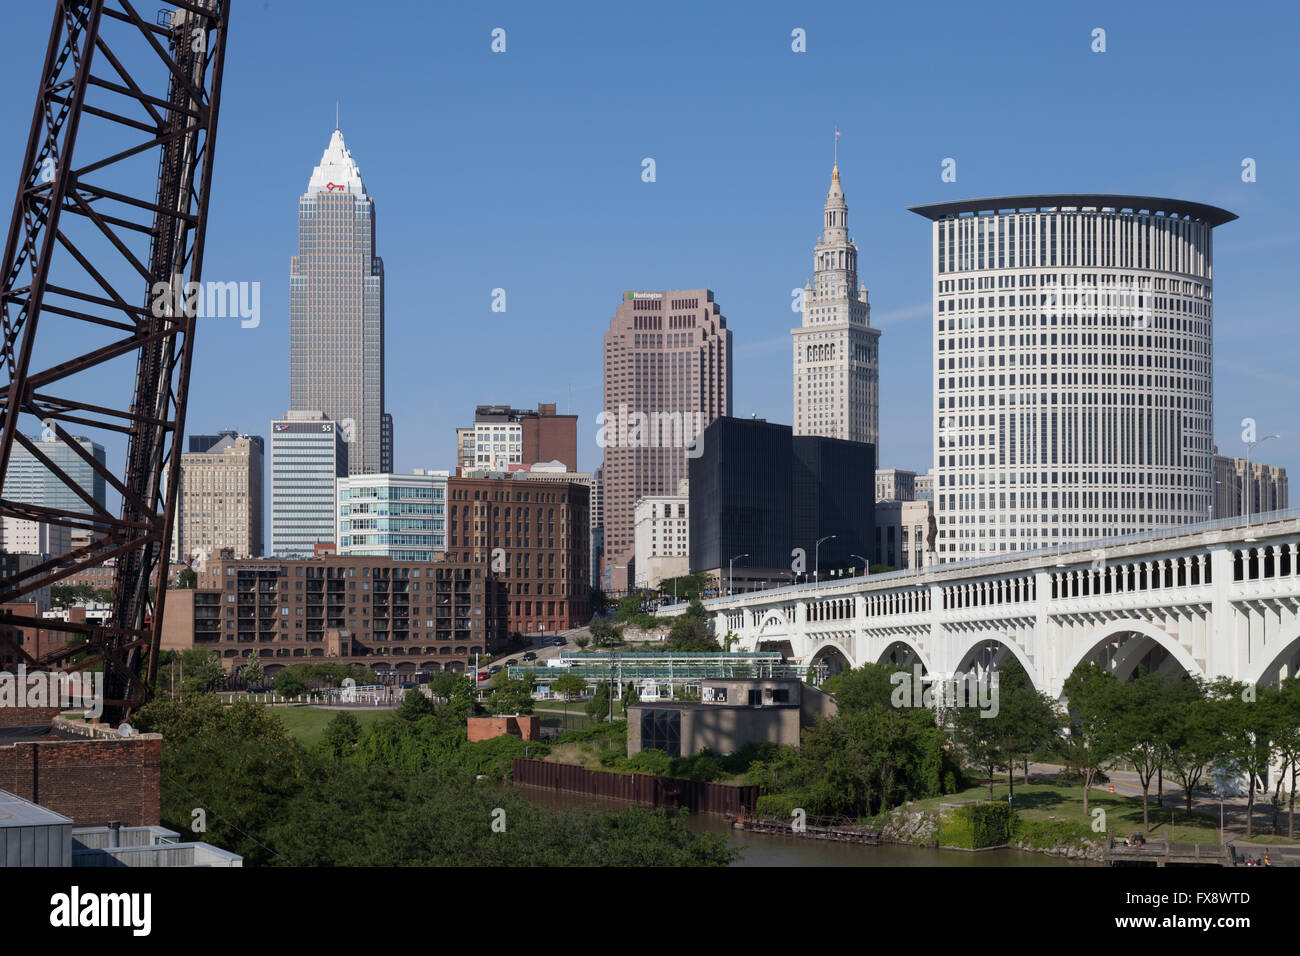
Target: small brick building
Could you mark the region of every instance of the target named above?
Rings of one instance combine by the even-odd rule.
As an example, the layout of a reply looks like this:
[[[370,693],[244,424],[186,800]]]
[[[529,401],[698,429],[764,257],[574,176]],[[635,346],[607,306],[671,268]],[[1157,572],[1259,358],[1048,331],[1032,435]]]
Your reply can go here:
[[[468,718],[467,733],[469,742],[491,739],[509,734],[519,737],[525,741],[535,741],[540,739],[541,718],[531,715],[501,715],[497,716],[477,717]]]
[[[161,734],[136,734],[123,738],[113,728],[60,719],[57,708],[0,708],[0,788],[71,818],[77,826],[97,826],[116,821],[125,826],[157,826],[160,822]]]

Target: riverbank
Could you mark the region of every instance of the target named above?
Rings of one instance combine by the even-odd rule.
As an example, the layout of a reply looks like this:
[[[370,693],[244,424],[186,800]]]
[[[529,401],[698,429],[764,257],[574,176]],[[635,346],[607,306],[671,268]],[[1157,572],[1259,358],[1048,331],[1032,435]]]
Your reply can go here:
[[[802,867],[823,866],[846,867],[1033,867],[1088,866],[1097,864],[1011,848],[1002,848],[973,853],[904,844],[858,845],[738,830],[722,817],[705,814],[689,814],[685,823],[692,832],[711,832],[726,836],[729,844],[741,850],[741,856],[732,867]],[[617,810],[632,806],[626,802],[519,786],[515,791],[533,804],[559,809],[577,810],[592,807]]]

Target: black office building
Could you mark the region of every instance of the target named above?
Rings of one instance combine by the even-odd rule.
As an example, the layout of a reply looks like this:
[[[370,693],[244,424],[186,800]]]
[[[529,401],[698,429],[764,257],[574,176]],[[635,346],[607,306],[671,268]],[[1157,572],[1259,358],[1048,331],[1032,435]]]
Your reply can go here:
[[[870,444],[815,436],[797,436],[792,439],[793,479],[793,547],[802,548],[807,557],[807,567],[811,572],[819,562],[821,568],[848,568],[856,565],[859,573],[863,570],[861,557],[874,559],[871,549],[875,540],[874,505],[875,446]],[[816,541],[831,535],[835,537],[825,541],[817,548]]]
[[[696,457],[689,458],[689,543],[691,571],[714,573],[725,590],[733,574],[736,592],[794,581],[795,549],[804,550],[803,570],[810,580],[820,559],[820,570],[862,564],[852,554],[870,556],[874,534],[874,496],[875,450],[874,445],[812,436],[793,436],[791,427],[761,420],[720,417],[710,424],[699,441]],[[818,554],[817,539],[833,535],[823,543]]]

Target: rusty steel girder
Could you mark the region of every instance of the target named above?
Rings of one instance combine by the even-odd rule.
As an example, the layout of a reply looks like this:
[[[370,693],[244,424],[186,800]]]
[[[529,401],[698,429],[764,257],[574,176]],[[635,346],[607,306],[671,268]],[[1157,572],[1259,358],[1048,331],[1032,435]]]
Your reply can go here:
[[[0,580],[0,604],[10,603],[110,558],[116,563],[112,617],[104,624],[61,624],[14,612],[0,614],[0,627],[43,626],[86,634],[86,643],[33,658],[18,648],[30,666],[64,666],[73,652],[89,652],[73,668],[104,661],[106,718],[115,722],[143,701],[155,678],[196,318],[179,291],[200,281],[230,0],[174,0],[150,22],[127,0],[58,0],[0,268],[0,477],[8,479],[16,443],[48,470],[46,483],[76,496],[75,506],[24,503],[6,486],[0,497],[0,516],[26,519],[88,533],[91,541]],[[84,489],[40,446],[62,442],[121,502],[116,513]],[[80,435],[126,442],[125,463],[120,470],[101,464],[74,439]],[[34,442],[23,428],[42,431],[42,443]]]

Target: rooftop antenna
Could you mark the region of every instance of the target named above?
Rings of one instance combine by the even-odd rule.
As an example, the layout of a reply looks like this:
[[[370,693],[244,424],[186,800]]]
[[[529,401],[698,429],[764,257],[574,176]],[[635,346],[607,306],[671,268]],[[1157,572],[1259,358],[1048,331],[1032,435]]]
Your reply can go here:
[[[838,140],[841,134],[836,124],[834,135],[834,165],[838,166]]]

